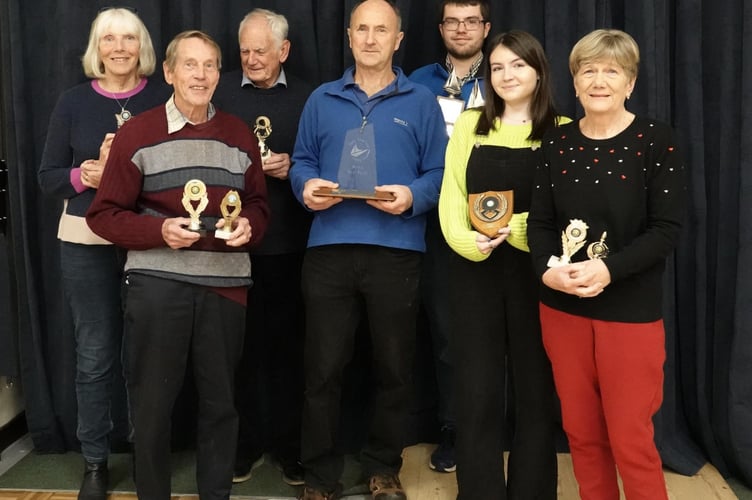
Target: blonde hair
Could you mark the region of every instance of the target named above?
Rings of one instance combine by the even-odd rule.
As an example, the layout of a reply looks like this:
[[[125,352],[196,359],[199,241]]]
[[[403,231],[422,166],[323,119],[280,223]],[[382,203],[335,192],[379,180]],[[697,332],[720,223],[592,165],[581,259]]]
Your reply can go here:
[[[188,30],[177,34],[169,44],[166,50],[166,54],[165,63],[170,71],[174,71],[177,63],[177,48],[180,41],[191,38],[196,38],[203,41],[215,49],[217,56],[217,70],[221,70],[221,49],[215,40],[209,35],[199,30]]]
[[[598,29],[582,37],[574,46],[569,57],[569,70],[574,77],[583,65],[596,61],[614,61],[624,69],[630,79],[636,79],[640,60],[639,47],[633,38],[624,31],[613,29]]]
[[[156,66],[156,58],[151,38],[146,27],[140,18],[131,10],[124,8],[109,8],[100,12],[92,22],[87,49],[82,58],[83,70],[87,77],[99,79],[105,77],[105,69],[99,53],[99,41],[108,31],[115,29],[135,35],[139,40],[140,46],[137,70],[139,76],[148,76],[154,73]]]

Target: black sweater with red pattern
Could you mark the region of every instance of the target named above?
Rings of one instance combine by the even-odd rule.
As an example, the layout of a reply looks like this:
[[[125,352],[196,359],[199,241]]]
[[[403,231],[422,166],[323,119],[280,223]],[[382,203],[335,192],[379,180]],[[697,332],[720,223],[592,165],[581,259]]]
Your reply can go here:
[[[588,225],[586,245],[572,256],[572,262],[588,259],[586,248],[590,243],[599,241],[605,231],[609,253],[604,261],[611,275],[611,283],[599,296],[583,299],[542,286],[541,301],[548,306],[568,313],[601,320],[627,322],[650,322],[662,318],[662,276],[666,259],[675,247],[685,215],[686,185],[683,161],[678,151],[675,138],[669,125],[637,116],[624,131],[612,138],[601,140],[588,139],[580,131],[578,121],[567,124],[551,131],[543,142],[543,163],[538,167],[528,224],[528,237],[535,268],[540,277],[545,273],[550,256],[562,255],[562,233],[573,218],[581,220]]]

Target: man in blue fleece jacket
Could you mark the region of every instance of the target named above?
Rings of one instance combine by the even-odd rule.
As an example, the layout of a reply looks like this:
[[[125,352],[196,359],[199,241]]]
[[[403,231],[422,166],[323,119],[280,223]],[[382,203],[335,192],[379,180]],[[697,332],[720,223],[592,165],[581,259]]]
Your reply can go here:
[[[305,351],[306,386],[303,412],[301,452],[306,484],[300,498],[330,500],[339,496],[343,457],[337,446],[342,370],[352,356],[354,336],[362,313],[367,315],[373,353],[372,424],[360,459],[374,497],[406,498],[398,479],[409,407],[421,261],[424,250],[425,214],[436,206],[442,177],[446,136],[444,121],[435,96],[426,88],[411,82],[391,61],[403,38],[398,8],[388,0],[364,0],[354,7],[347,32],[356,66],[347,69],[341,79],[319,86],[307,101],[299,126],[290,178],[295,195],[314,215],[303,267],[303,285],[307,325]],[[391,195],[390,200],[349,198],[315,195],[316,190],[352,187],[339,184],[340,172],[352,170],[375,173],[375,193]]]

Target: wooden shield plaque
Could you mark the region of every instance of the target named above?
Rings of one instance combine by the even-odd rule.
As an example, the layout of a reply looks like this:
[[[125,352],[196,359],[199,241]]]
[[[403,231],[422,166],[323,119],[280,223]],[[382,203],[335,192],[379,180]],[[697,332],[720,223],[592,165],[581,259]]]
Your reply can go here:
[[[482,193],[470,194],[468,201],[469,214],[472,226],[480,233],[491,238],[496,238],[498,235],[498,230],[508,225],[509,221],[513,214],[513,190],[506,191],[489,191]]]

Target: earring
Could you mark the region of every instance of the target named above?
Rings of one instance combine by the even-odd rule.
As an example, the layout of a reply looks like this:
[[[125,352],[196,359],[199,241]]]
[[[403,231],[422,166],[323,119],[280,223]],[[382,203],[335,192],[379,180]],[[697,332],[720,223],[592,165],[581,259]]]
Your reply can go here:
[[[626,95],[626,99],[629,100],[631,96],[631,93],[629,93]]]

